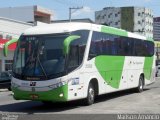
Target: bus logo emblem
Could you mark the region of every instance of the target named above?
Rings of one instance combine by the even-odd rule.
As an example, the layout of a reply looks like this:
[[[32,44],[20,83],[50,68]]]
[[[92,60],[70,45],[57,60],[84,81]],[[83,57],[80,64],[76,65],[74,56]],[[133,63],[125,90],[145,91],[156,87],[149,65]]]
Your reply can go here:
[[[36,82],[30,82],[30,86],[36,86]]]

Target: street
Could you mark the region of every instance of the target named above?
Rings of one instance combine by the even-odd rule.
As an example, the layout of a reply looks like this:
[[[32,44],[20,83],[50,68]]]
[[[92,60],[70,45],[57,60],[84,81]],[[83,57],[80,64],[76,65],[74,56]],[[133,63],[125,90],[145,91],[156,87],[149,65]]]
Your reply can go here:
[[[12,92],[6,91],[1,91],[0,94],[0,112],[2,113],[25,114],[29,115],[46,114],[159,114],[160,112],[160,79],[157,79],[155,83],[149,86],[146,86],[144,92],[142,93],[135,93],[134,90],[129,90],[113,93],[108,94],[100,96],[97,98],[96,103],[90,106],[84,106],[81,102],[83,101],[76,101],[65,103],[52,103],[54,104],[48,106],[43,104],[44,103],[33,101],[23,101],[21,100],[17,101],[12,98]]]

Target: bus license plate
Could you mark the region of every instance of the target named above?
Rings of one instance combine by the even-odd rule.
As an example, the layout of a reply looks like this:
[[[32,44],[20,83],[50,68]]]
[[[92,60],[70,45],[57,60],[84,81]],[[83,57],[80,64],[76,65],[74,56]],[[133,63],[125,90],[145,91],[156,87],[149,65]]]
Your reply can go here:
[[[39,96],[35,94],[31,94],[30,97],[33,99],[38,99],[39,97]]]

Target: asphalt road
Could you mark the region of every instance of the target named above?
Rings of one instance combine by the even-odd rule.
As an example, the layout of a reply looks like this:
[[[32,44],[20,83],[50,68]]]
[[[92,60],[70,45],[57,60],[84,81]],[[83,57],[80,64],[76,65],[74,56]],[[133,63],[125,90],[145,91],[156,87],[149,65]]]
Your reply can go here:
[[[81,101],[77,101],[65,103],[55,103],[49,106],[47,106],[40,102],[30,101],[24,101],[20,100],[18,101],[14,100],[12,96],[12,92],[6,91],[0,92],[0,113],[2,114],[6,114],[6,113],[10,114],[29,115],[37,115],[41,114],[41,116],[45,115],[45,116],[49,114],[50,115],[57,114],[61,115],[63,114],[67,115],[74,114],[88,114],[86,115],[93,114],[144,114],[160,114],[160,78],[158,79],[157,79],[155,83],[149,86],[145,87],[145,88],[144,92],[140,93],[135,93],[134,90],[130,90],[113,93],[108,94],[100,96],[97,98],[96,103],[90,106],[84,106]],[[82,117],[81,115],[80,118]],[[39,117],[42,118],[44,117]]]

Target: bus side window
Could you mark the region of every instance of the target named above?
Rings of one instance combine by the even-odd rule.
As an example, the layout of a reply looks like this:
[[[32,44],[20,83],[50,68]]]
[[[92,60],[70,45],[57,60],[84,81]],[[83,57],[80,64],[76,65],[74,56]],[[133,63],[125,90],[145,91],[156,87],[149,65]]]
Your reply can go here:
[[[150,42],[151,41],[146,41],[147,51],[147,55],[150,56],[154,55],[154,43]]]

